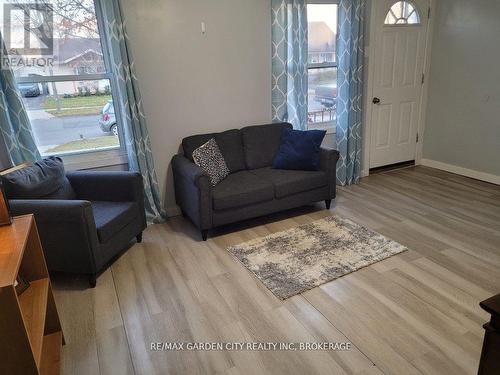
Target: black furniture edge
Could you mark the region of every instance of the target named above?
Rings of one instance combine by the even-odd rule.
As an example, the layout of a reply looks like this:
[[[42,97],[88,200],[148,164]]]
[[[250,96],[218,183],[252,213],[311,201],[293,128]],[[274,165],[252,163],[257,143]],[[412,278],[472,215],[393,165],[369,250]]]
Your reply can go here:
[[[500,365],[500,294],[497,295],[485,300],[480,303],[481,308],[488,312],[491,316],[490,322],[484,324],[485,333],[478,372],[478,375],[495,375],[499,373]]]

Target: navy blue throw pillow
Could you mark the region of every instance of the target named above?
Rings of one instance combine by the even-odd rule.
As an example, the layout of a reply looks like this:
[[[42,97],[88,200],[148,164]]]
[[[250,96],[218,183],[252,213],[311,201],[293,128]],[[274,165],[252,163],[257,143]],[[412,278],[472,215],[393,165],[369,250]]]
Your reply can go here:
[[[273,163],[273,168],[277,169],[300,170],[319,170],[320,164],[320,147],[326,133],[324,130],[319,130],[301,131],[284,128],[282,132],[281,143]]]

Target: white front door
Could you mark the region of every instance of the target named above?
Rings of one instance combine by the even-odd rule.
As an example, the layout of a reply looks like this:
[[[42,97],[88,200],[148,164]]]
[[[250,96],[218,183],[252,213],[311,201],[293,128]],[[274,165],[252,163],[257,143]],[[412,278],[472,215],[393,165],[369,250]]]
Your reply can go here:
[[[374,0],[376,4],[373,20],[376,24],[374,56],[374,71],[372,108],[372,125],[370,145],[370,168],[378,167],[413,160],[415,159],[418,126],[422,97],[425,47],[428,21],[429,0],[396,1],[392,0]]]

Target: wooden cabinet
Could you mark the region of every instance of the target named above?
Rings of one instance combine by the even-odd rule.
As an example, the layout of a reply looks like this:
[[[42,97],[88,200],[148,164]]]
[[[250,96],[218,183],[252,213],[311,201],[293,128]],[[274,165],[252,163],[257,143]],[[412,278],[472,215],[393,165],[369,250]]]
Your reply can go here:
[[[52,291],[48,273],[34,218],[31,214],[14,218],[12,225],[0,227],[0,374],[20,374],[24,375],[39,374],[59,374],[61,349],[64,339]],[[17,296],[15,285],[19,275],[29,283],[29,287]]]
[[[480,306],[492,316],[489,323],[484,324],[485,333],[482,350],[478,375],[496,375],[500,374],[500,293],[480,303]]]

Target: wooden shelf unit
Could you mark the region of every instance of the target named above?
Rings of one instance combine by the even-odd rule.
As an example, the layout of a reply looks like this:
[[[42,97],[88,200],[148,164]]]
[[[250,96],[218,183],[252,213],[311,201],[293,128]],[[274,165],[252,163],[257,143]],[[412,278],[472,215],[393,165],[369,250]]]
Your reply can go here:
[[[65,343],[51,287],[50,280],[36,226],[33,215],[14,217],[12,225],[0,227],[0,338],[0,354],[0,374],[20,374],[24,375],[39,374],[60,374],[61,346]],[[15,289],[15,282],[19,274],[31,285],[22,294],[18,296]]]

